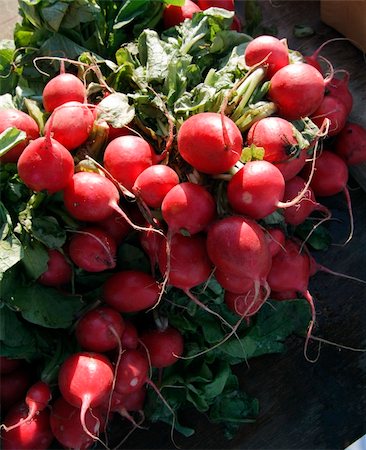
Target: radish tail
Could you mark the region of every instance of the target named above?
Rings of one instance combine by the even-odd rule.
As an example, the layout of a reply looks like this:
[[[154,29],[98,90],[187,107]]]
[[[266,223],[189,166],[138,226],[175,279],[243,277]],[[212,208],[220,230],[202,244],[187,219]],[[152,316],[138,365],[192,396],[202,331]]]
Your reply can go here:
[[[315,324],[316,317],[316,313],[313,298],[309,291],[307,290],[304,294],[303,292],[304,297],[308,303],[310,307],[311,313],[311,320],[310,320],[306,336],[304,348],[304,355],[306,360],[313,363],[317,361],[318,357],[314,359],[309,358],[307,354],[308,347],[309,341],[312,335],[312,331]]]
[[[332,270],[326,267],[319,264],[317,264],[316,267],[318,271],[320,271],[336,276],[354,281],[364,284],[366,284],[366,280],[359,279],[359,278],[348,275],[338,272]]]
[[[20,419],[17,423],[13,425],[8,427],[3,424],[0,427],[1,428],[2,428],[7,432],[19,427],[20,426],[26,423],[31,421],[36,415],[38,410],[37,409],[36,404],[32,403],[29,409],[29,411],[27,417],[23,419]]]
[[[84,398],[82,404],[80,412],[80,419],[82,427],[84,432],[94,440],[92,441],[97,441],[103,445],[103,447],[109,450],[107,445],[99,438],[97,434],[94,434],[87,428],[85,420],[86,414],[88,410],[90,407],[90,402],[88,398]],[[99,432],[100,422],[98,421],[96,428],[97,429],[92,431],[99,434]]]

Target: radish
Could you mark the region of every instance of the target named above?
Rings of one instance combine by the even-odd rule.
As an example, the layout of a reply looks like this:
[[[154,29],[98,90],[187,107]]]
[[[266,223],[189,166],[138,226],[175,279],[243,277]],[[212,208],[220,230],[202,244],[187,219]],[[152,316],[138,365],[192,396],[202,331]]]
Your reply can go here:
[[[74,161],[69,151],[62,145],[48,136],[38,138],[31,142],[24,150],[20,156],[17,165],[18,174],[22,181],[31,189],[37,192],[45,190],[50,194],[60,191],[66,187],[71,182],[74,171]]]
[[[233,275],[232,273],[226,272],[216,268],[215,271],[215,277],[218,282],[224,289],[234,293],[240,294],[248,292],[252,288],[254,283],[252,279],[242,276]]]
[[[3,356],[0,356],[0,375],[4,375],[13,372],[21,366],[23,361],[22,359],[15,359]]]
[[[132,189],[137,198],[141,198],[150,208],[159,208],[166,194],[175,186],[179,184],[179,178],[177,173],[171,168],[165,165],[157,165],[155,164],[142,171],[136,179]]]
[[[267,240],[269,250],[272,257],[274,257],[283,246],[285,242],[286,237],[284,232],[279,228],[273,228],[266,230],[265,236]]]
[[[35,450],[47,450],[53,440],[53,434],[50,427],[49,411],[46,408],[40,411],[29,421],[22,422],[28,415],[28,411],[29,409],[26,403],[22,402],[22,403],[15,405],[7,414],[4,420],[4,426],[10,430],[2,435],[2,450]],[[21,424],[13,429],[13,425],[20,423]]]
[[[267,67],[266,78],[270,80],[276,72],[283,67],[289,65],[289,56],[288,49],[284,41],[282,41],[273,36],[265,35],[261,35],[249,42],[245,50],[244,55],[246,65],[251,67],[261,63],[265,64]]]
[[[106,352],[121,346],[121,341],[125,328],[124,320],[118,312],[112,308],[105,306],[100,306],[87,312],[76,324],[75,333],[79,345],[85,350],[97,352]]]
[[[79,78],[72,74],[63,72],[63,68],[61,68],[61,73],[50,80],[44,87],[42,95],[42,99],[44,107],[47,112],[52,112],[58,107],[65,103],[73,101],[82,103],[85,102],[86,96],[86,89],[83,83]]]
[[[155,368],[164,368],[174,364],[183,353],[184,343],[182,334],[176,329],[168,326],[166,329],[162,330],[157,329],[143,332],[140,337],[141,341],[142,341],[149,356],[151,366]]]
[[[261,293],[256,293],[254,289],[252,289],[247,292],[240,294],[233,293],[227,290],[224,297],[225,303],[230,310],[234,312],[238,315],[242,317],[249,317],[257,313],[262,306],[265,302],[268,296],[265,291],[259,292]]]
[[[136,349],[138,346],[138,333],[136,327],[130,321],[126,320],[124,322],[125,326],[124,330],[122,334],[121,339],[122,348],[125,349]]]
[[[146,389],[144,385],[141,388],[135,391],[123,394],[118,392],[119,391],[114,391],[112,395],[111,410],[113,412],[117,412],[124,417],[133,422],[135,422],[128,412],[140,412],[143,416],[143,407],[145,402],[146,394]]]
[[[29,369],[28,370],[24,367],[20,367],[8,373],[1,374],[0,381],[0,403],[2,411],[6,411],[18,402],[23,400],[27,390],[31,384]]]
[[[5,425],[3,426],[6,432],[8,432],[27,423],[29,423],[37,417],[37,415],[47,407],[52,397],[51,391],[49,385],[42,381],[38,381],[29,388],[26,394],[25,401],[28,408],[28,414],[24,419],[23,417],[16,423],[9,426]]]
[[[298,174],[305,164],[306,160],[306,151],[299,148],[298,141],[295,136],[295,130],[293,125],[286,120],[279,117],[268,117],[260,120],[252,125],[248,132],[247,139],[248,147],[253,144],[257,147],[261,147],[265,150],[263,159],[272,163],[280,170],[286,181]]]
[[[87,105],[77,102],[67,102],[56,108],[46,123],[44,130],[45,134],[51,133],[52,137],[70,151],[75,149],[86,141],[93,127],[94,117],[92,112]]]
[[[351,92],[349,88],[349,80],[350,76],[348,72],[345,71],[345,75],[342,79],[337,78],[333,78],[327,86],[326,89],[326,95],[337,98],[343,102],[346,108],[346,112],[347,116],[350,114],[353,106],[353,97]]]
[[[284,210],[284,216],[286,223],[291,225],[296,226],[304,222],[307,217],[311,215],[312,212],[317,211],[322,211],[328,219],[331,214],[327,208],[317,202],[313,191],[311,187],[308,187],[301,200],[296,204]],[[299,176],[297,176],[286,182],[283,202],[290,201],[298,196],[299,193],[304,191],[306,184],[305,180]]]
[[[115,211],[102,221],[98,221],[95,225],[99,228],[103,230],[112,238],[113,238],[117,245],[121,244],[131,230],[131,227],[121,215],[119,212]]]
[[[189,182],[177,184],[165,196],[161,206],[161,211],[163,218],[168,225],[169,231],[173,234],[184,230],[192,235],[202,231],[212,222],[215,217],[216,211],[216,203],[212,196],[203,186]]]
[[[102,230],[96,227],[88,227],[78,231],[74,230],[74,234],[71,239],[69,245],[69,255],[74,264],[80,268],[88,272],[99,272],[115,268],[116,264],[116,259],[117,247],[115,241],[106,233]]]
[[[192,0],[185,0],[183,6],[178,6],[171,4],[166,5],[163,12],[163,23],[165,29],[173,27],[178,25],[186,19],[191,19],[195,13],[202,11],[199,6],[195,4]]]
[[[110,306],[123,313],[141,311],[153,307],[158,299],[160,290],[158,285],[154,278],[150,275],[141,271],[135,270],[119,271],[114,274],[104,283],[102,296],[105,302]]]
[[[345,126],[339,134],[337,135],[334,146],[336,154],[342,158],[348,166],[360,164],[366,162],[366,129],[359,124],[351,122],[347,122]]]
[[[150,261],[151,269],[152,274],[154,275],[156,266],[158,265],[158,256],[159,250],[163,240],[165,240],[162,235],[155,233],[152,229],[148,231],[142,231],[139,235],[139,240],[142,248],[148,256]]]
[[[116,370],[116,376],[115,389],[118,393],[127,394],[134,392],[139,391],[146,382],[148,378],[149,364],[147,357],[139,350],[127,349],[122,354]]]
[[[178,150],[183,159],[199,171],[209,174],[219,174],[227,171],[240,159],[243,145],[242,135],[239,129],[231,119],[218,113],[208,112],[199,113],[188,118],[179,129],[177,138]]]
[[[345,105],[342,100],[337,97],[329,96],[325,96],[322,101],[318,108],[314,111],[310,117],[313,122],[320,128],[323,122],[324,118],[328,118],[330,121],[330,123],[327,135],[330,136],[335,136],[342,130],[346,123],[347,119],[347,110]]]
[[[136,180],[142,171],[153,164],[153,155],[154,153],[149,143],[140,137],[130,135],[116,138],[107,145],[103,159],[103,163],[106,170],[119,182],[127,189],[131,191]]]
[[[52,406],[52,409],[50,417],[50,424],[53,435],[62,446],[66,448],[85,450],[91,447],[94,443],[95,439],[90,436],[90,434],[85,432],[80,417],[80,409],[68,403],[63,397],[59,397]],[[88,408],[85,415],[85,424],[88,430],[92,430],[92,433],[96,436],[98,436],[103,423],[103,418],[99,408],[93,407],[92,409]]]
[[[205,10],[212,7],[216,7],[225,9],[230,11],[234,11],[235,7],[234,0],[197,0],[197,5],[203,10]]]
[[[79,352],[68,357],[63,363],[60,368],[58,376],[58,385],[61,393],[65,400],[75,407],[80,408],[80,420],[83,431],[93,439],[97,438],[95,431],[92,428],[93,434],[87,427],[86,419],[89,408],[94,408],[101,404],[110,392],[114,377],[113,368],[109,360],[101,354],[90,352]]]
[[[38,282],[44,285],[49,286],[53,286],[55,287],[64,285],[70,282],[72,277],[72,270],[71,266],[68,262],[63,254],[59,251],[55,249],[47,249],[48,255],[47,270],[38,278]]]
[[[26,133],[26,140],[18,144],[2,156],[0,157],[0,161],[2,164],[11,163],[16,163],[24,149],[31,140],[36,140],[39,136],[39,128],[34,119],[27,114],[17,109],[0,109],[0,134],[8,128],[16,128]]]
[[[305,63],[298,63],[285,66],[278,70],[271,78],[269,92],[269,98],[276,104],[280,116],[288,120],[297,120],[311,115],[320,105],[324,96],[326,83],[319,71],[310,65]]]

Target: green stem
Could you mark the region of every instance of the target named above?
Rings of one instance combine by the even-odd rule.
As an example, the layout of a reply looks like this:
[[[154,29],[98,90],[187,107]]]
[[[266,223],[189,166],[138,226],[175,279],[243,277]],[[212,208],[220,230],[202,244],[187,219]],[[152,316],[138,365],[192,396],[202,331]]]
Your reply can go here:
[[[242,132],[247,130],[255,122],[261,119],[269,116],[275,113],[277,109],[276,105],[272,102],[260,102],[260,104],[254,105],[252,107],[248,107],[244,109],[239,117],[235,122],[238,127]]]
[[[205,37],[205,33],[202,33],[198,35],[193,39],[188,42],[183,46],[181,48],[181,53],[182,55],[186,55],[189,52],[193,45],[204,37]]]

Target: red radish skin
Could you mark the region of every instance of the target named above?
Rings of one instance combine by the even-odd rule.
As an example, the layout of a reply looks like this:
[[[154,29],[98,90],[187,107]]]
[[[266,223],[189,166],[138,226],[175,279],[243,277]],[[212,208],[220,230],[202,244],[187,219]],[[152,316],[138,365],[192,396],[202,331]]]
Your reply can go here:
[[[80,420],[84,432],[94,439],[98,438],[92,431],[88,429],[86,422],[86,416],[89,408],[93,408],[102,404],[105,398],[110,392],[114,378],[114,374],[112,365],[108,359],[102,354],[91,352],[79,352],[68,357],[63,363],[60,368],[58,378],[58,385],[61,393],[65,400],[75,407],[80,408]]]
[[[165,165],[152,165],[144,170],[136,179],[132,189],[137,198],[141,198],[145,204],[152,208],[159,208],[161,205],[166,194],[175,186],[179,184],[179,178],[177,173],[171,168]]]
[[[262,62],[262,60],[267,67],[266,78],[271,79],[274,74],[280,69],[288,65],[289,63],[289,56],[288,49],[285,43],[273,36],[265,35],[261,35],[249,42],[245,50],[244,55],[246,65],[253,66]]]
[[[0,403],[2,412],[6,411],[18,402],[24,399],[27,390],[31,384],[30,374],[26,367],[21,367],[14,370],[7,374],[2,374],[0,378]]]
[[[342,130],[346,123],[348,115],[347,110],[345,105],[339,98],[330,96],[325,96],[322,102],[318,108],[314,111],[310,118],[320,129],[325,118],[329,119],[330,123],[327,135],[330,137],[338,134]]]
[[[216,7],[225,9],[230,11],[234,11],[235,9],[235,5],[234,0],[197,0],[197,5],[203,10],[205,10],[212,7]]]
[[[243,145],[243,139],[240,131],[234,122],[229,118],[218,113],[207,112],[194,115],[187,119],[183,124],[179,130],[177,140],[179,152],[183,159],[199,171],[209,174],[218,174],[228,171],[240,158]]]
[[[17,359],[9,358],[4,356],[0,356],[0,375],[4,375],[13,372],[17,369],[22,365],[23,361],[22,359]]]
[[[88,434],[84,430],[80,418],[80,409],[69,404],[63,397],[59,397],[52,406],[50,418],[50,424],[53,435],[62,446],[66,448],[84,450],[88,449],[94,444],[95,440]],[[99,408],[92,407],[88,409],[85,416],[85,422],[87,429],[91,431],[95,436],[98,436],[100,431],[103,420]]]
[[[67,210],[71,216],[81,221],[92,222],[97,222],[105,219],[117,211],[118,213],[119,192],[112,182],[105,177],[97,173],[87,172],[76,172],[71,181],[64,190],[64,203]]]
[[[146,388],[143,386],[138,390],[125,394],[118,393],[117,391],[113,391],[112,400],[111,411],[120,413],[122,416],[126,417],[126,412],[142,412],[146,396]]]
[[[328,95],[336,98],[342,101],[346,108],[346,112],[347,116],[350,114],[353,106],[353,97],[351,92],[349,88],[349,79],[350,77],[348,72],[346,72],[344,77],[340,79],[334,77],[326,87],[326,96]]]
[[[125,330],[125,325],[122,316],[115,310],[106,306],[100,306],[88,312],[77,322],[75,330],[76,339],[81,347],[85,350],[103,353],[112,350],[121,346],[121,342],[122,336]]]
[[[161,206],[161,210],[163,218],[167,224],[171,233],[177,233],[184,229],[191,235],[204,231],[210,223],[214,220],[216,213],[216,203],[212,196],[203,186],[189,182],[185,182],[177,185],[170,190],[166,195]]]
[[[122,136],[111,141],[106,147],[103,159],[103,163],[106,170],[127,189],[131,191],[136,180],[142,171],[153,164],[153,152],[151,147],[147,141],[137,136]]]
[[[115,211],[112,214],[102,221],[98,221],[95,225],[105,231],[109,236],[113,238],[117,245],[121,244],[127,236],[131,230],[131,226],[127,223],[125,219],[121,216],[119,212]]]
[[[147,357],[140,350],[127,349],[122,353],[119,364],[116,371],[116,375],[115,390],[121,394],[128,394],[134,392],[139,391],[146,382],[147,382],[149,369],[149,363]]]
[[[27,114],[17,109],[0,109],[0,134],[8,128],[16,128],[26,133],[26,140],[18,144],[1,157],[0,156],[0,161],[2,164],[9,163],[16,163],[24,149],[31,140],[36,140],[39,136],[39,128],[34,119]]]
[[[20,421],[10,426],[5,425],[3,426],[6,432],[14,429],[32,421],[37,415],[47,407],[52,397],[51,391],[49,385],[42,381],[38,381],[28,389],[27,394],[26,392],[25,402],[29,410],[28,415],[24,418],[20,419]]]
[[[248,132],[247,139],[247,143],[249,146],[253,144],[257,147],[261,147],[265,150],[263,160],[273,163],[281,172],[286,181],[297,175],[301,170],[305,164],[306,160],[306,151],[298,149],[298,142],[295,136],[295,131],[293,125],[288,121],[279,117],[269,117],[260,120],[252,125]]]
[[[154,278],[150,275],[141,271],[133,270],[128,270],[115,273],[104,283],[102,296],[105,302],[110,306],[123,313],[140,311],[145,310],[154,306],[158,299],[160,290],[158,284]]]
[[[246,163],[238,172],[234,174],[227,186],[227,198],[230,205],[236,213],[242,214],[258,220],[263,218],[272,213],[281,206],[285,188],[285,181],[282,174],[278,168],[268,161],[263,160],[261,161],[254,161]]]
[[[20,156],[17,164],[18,174],[22,181],[31,189],[37,192],[46,191],[50,194],[63,190],[71,181],[74,171],[74,161],[69,151],[62,145],[52,138],[46,137],[41,137],[31,142],[24,150]]]
[[[298,298],[298,295],[296,291],[290,291],[292,290],[288,291],[283,291],[279,292],[271,291],[271,296],[270,294],[271,299],[278,301],[284,301]]]
[[[50,414],[48,409],[44,409],[37,414],[32,420],[23,423],[7,432],[3,433],[2,438],[2,450],[33,450],[44,450],[48,449],[54,437],[50,425]],[[10,429],[14,425],[20,422],[27,417],[29,408],[27,404],[23,402],[12,407],[9,411],[4,420],[4,425]]]
[[[182,6],[168,5],[165,8],[163,12],[163,23],[165,29],[173,27],[180,24],[186,19],[191,19],[194,14],[201,11],[200,7],[190,0],[186,0]]]
[[[180,356],[182,356],[184,348],[184,343],[182,334],[177,329],[168,326],[165,330],[153,330],[142,333],[140,338],[144,345],[149,357],[152,367],[159,368],[164,368],[176,363]]]
[[[59,251],[55,249],[47,249],[48,255],[47,270],[39,277],[38,282],[42,284],[47,286],[51,286],[55,287],[60,286],[67,284],[71,282],[72,274],[72,268],[64,255]]]
[[[336,154],[344,160],[348,166],[357,165],[366,162],[366,129],[359,124],[351,122],[347,122],[345,126],[337,136],[335,142],[334,147]]]
[[[224,289],[229,291],[233,293],[240,294],[247,292],[253,287],[254,283],[252,279],[241,276],[234,275],[230,273],[222,271],[216,267],[215,273],[215,277],[218,282]]]
[[[102,230],[96,227],[89,227],[78,231],[74,231],[75,234],[71,238],[68,249],[70,258],[76,266],[88,272],[99,272],[112,269],[116,267],[116,259],[117,247],[115,241],[106,233]]]
[[[323,99],[325,91],[325,81],[319,71],[310,65],[305,63],[297,63],[288,65],[278,70],[271,78],[269,92],[269,98],[276,104],[280,116],[288,120],[297,120],[311,115],[320,105]]]
[[[87,105],[77,102],[67,102],[58,107],[52,114],[46,123],[44,131],[46,135],[50,132],[52,137],[70,151],[75,149],[84,143],[88,138],[93,127],[94,119],[93,113]]]
[[[265,234],[267,241],[269,250],[272,257],[273,258],[279,251],[284,245],[286,237],[284,232],[279,228],[271,228],[273,229],[266,230],[266,234]]]
[[[138,346],[138,333],[136,327],[130,321],[126,320],[125,321],[125,328],[123,333],[121,337],[121,342],[123,350],[124,349],[136,349]]]
[[[44,107],[47,112],[51,112],[63,104],[69,102],[74,101],[82,103],[85,102],[86,96],[86,89],[82,81],[74,75],[69,73],[61,73],[50,80],[44,88],[42,95],[42,99]]]

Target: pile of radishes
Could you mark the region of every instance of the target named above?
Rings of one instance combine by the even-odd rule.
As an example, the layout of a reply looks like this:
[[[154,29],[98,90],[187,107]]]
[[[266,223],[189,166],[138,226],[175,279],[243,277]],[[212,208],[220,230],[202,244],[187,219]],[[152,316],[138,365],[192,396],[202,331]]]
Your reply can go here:
[[[1,357],[1,406],[7,413],[3,420],[1,436],[4,449],[47,449],[55,438],[64,448],[88,448],[97,440],[102,440],[112,413],[120,413],[138,427],[143,423],[144,400],[147,387],[159,391],[150,378],[151,368],[163,369],[175,363],[184,353],[184,337],[180,331],[161,320],[154,329],[140,330],[134,319],[150,310],[158,310],[168,286],[180,289],[195,303],[220,321],[234,340],[236,329],[191,291],[214,277],[225,290],[225,305],[237,314],[238,322],[255,314],[268,299],[283,300],[303,297],[310,303],[312,316],[307,335],[309,340],[315,320],[315,306],[308,290],[309,280],[319,268],[304,243],[292,231],[316,211],[324,215],[323,222],[331,214],[317,199],[347,191],[348,166],[366,161],[366,130],[360,125],[347,121],[352,107],[352,95],[348,88],[348,75],[339,78],[332,74],[324,78],[321,65],[314,59],[290,64],[289,52],[284,42],[271,36],[260,36],[249,43],[243,57],[249,69],[259,65],[265,68],[269,83],[268,98],[276,105],[277,114],[256,121],[245,134],[222,112],[200,112],[188,118],[176,129],[170,153],[159,154],[132,121],[128,127],[113,128],[102,119],[103,103],[91,105],[84,82],[72,74],[63,72],[48,82],[43,91],[43,108],[49,116],[41,136],[37,123],[25,112],[7,109],[0,110],[0,132],[12,126],[25,132],[28,138],[2,156],[1,163],[16,163],[20,179],[32,192],[61,193],[65,210],[79,226],[69,232],[69,238],[64,248],[49,250],[48,269],[37,279],[40,283],[70,292],[74,267],[90,272],[107,272],[97,304],[76,320],[73,328],[80,350],[69,356],[60,367],[57,386],[49,386],[41,380],[34,383],[20,374],[17,360]],[[141,248],[149,256],[151,272],[116,269],[116,257],[119,247],[129,233],[138,233]],[[76,161],[77,150],[94,140],[96,125],[106,130],[106,142],[99,160]],[[308,117],[319,127],[319,133],[309,148],[297,151],[297,134],[293,123]],[[263,150],[263,160],[241,161],[243,148],[252,146]],[[19,373],[19,382],[12,398],[7,382]],[[281,219],[274,227],[266,218],[278,211]],[[169,11],[176,7],[169,6],[165,19],[167,26],[174,25]],[[350,239],[353,224],[350,213]]]

